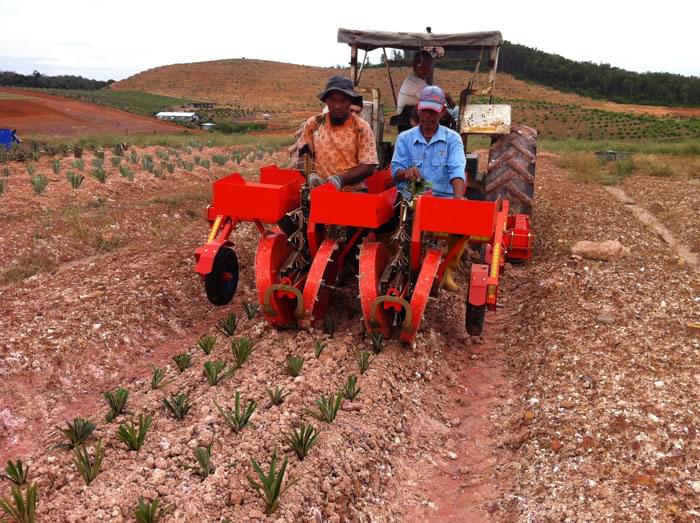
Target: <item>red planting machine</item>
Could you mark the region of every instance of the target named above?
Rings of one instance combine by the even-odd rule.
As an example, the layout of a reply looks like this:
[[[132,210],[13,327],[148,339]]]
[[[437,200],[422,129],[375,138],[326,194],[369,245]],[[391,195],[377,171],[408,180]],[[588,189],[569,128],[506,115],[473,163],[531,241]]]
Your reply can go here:
[[[529,221],[533,203],[536,130],[510,123],[510,106],[467,103],[471,95],[492,95],[501,36],[498,32],[443,35],[428,33],[383,33],[339,29],[338,40],[351,46],[351,76],[356,87],[359,82],[357,51],[386,48],[439,50],[453,49],[476,52],[475,75],[461,94],[455,124],[463,139],[467,161],[468,199],[435,198],[430,191],[415,192],[410,200],[398,197],[390,175],[391,144],[383,141],[383,108],[378,88],[360,89],[366,95],[363,117],[373,126],[382,167],[366,180],[367,192],[338,192],[331,183],[310,189],[304,171],[270,166],[261,168],[259,182],[249,182],[236,172],[213,183],[213,201],[206,212],[211,229],[206,243],[195,251],[196,271],[201,275],[209,301],[222,306],[233,298],[240,275],[231,233],[240,222],[253,222],[260,235],[255,257],[255,281],[259,304],[266,320],[276,328],[305,328],[322,321],[335,291],[345,281],[355,281],[342,277],[349,272],[356,271],[364,324],[368,332],[380,333],[413,345],[431,294],[437,295],[445,268],[467,242],[479,261],[472,263],[466,293],[466,330],[473,335],[481,334],[486,309],[495,310],[504,262],[525,262],[531,257],[534,240]],[[478,174],[476,155],[467,152],[467,138],[471,133],[491,136],[487,171]],[[479,90],[474,83],[484,54],[490,69],[487,86]]]

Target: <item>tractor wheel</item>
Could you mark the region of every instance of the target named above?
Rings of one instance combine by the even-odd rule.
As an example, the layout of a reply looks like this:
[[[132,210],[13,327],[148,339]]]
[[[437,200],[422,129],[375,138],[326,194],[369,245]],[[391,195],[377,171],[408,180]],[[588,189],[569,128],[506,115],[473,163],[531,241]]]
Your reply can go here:
[[[510,203],[510,214],[524,214],[531,215],[534,201],[534,184],[537,138],[537,130],[523,125],[513,125],[509,134],[497,136],[492,141],[489,151],[488,168],[484,183],[484,189],[487,200],[494,201],[501,197],[509,199]]]
[[[228,304],[234,296],[239,278],[239,267],[237,257],[235,253],[232,249],[225,247],[221,247],[215,256],[212,271],[204,277],[204,283],[206,294],[209,301],[214,305],[220,306]]]

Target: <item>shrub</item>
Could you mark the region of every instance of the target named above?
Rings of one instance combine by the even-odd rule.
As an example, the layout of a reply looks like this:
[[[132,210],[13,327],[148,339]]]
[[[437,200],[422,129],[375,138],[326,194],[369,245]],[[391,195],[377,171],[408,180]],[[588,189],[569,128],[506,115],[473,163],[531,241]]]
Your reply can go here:
[[[152,375],[150,385],[150,390],[156,390],[165,385],[164,379],[165,375],[163,369],[155,366],[152,369]]]
[[[219,331],[225,336],[230,337],[234,335],[236,331],[238,320],[237,316],[233,313],[229,313],[226,317],[218,321],[216,326]]]
[[[77,190],[81,186],[84,179],[84,175],[77,174],[72,171],[68,171],[66,176],[69,183],[72,189]]]
[[[4,512],[17,523],[35,523],[36,519],[37,488],[35,483],[29,486],[24,494],[19,486],[14,486],[11,490],[11,499],[4,498],[0,498],[0,508]]]
[[[289,395],[289,392],[286,392],[277,385],[274,390],[269,388],[266,390],[272,406],[278,406],[283,402],[285,397]]]
[[[67,422],[67,428],[63,429],[57,426],[57,427],[65,436],[70,442],[56,445],[56,448],[63,448],[74,449],[79,445],[83,444],[92,433],[96,427],[91,421],[80,418],[75,418],[71,421]]]
[[[252,320],[257,314],[259,310],[259,304],[257,303],[249,303],[247,302],[243,304],[243,308],[245,313],[248,320]]]
[[[215,345],[216,341],[216,337],[209,335],[204,335],[197,340],[197,346],[206,354],[204,355],[209,355],[212,351]]]
[[[355,399],[360,392],[362,388],[357,387],[357,378],[353,375],[349,375],[345,384],[340,386],[340,391],[343,395],[345,399],[347,399],[351,401]]]
[[[301,371],[304,361],[303,357],[295,356],[288,356],[286,365],[287,371],[291,376],[296,377],[300,375]]]
[[[236,369],[232,367],[225,369],[226,365],[224,361],[217,360],[204,363],[204,373],[210,386],[216,386],[233,375]]]
[[[235,360],[235,369],[240,368],[248,359],[254,350],[252,340],[245,337],[240,337],[242,338],[231,340],[231,350]]]
[[[191,407],[187,396],[184,392],[180,394],[172,396],[168,399],[163,399],[162,402],[167,411],[171,413],[175,419],[180,420],[184,419]]]
[[[261,467],[255,459],[251,459],[252,465],[259,481],[255,481],[251,476],[247,476],[248,481],[255,490],[262,498],[265,504],[267,514],[273,514],[278,508],[281,495],[296,482],[295,481],[289,482],[283,489],[282,486],[288,461],[286,455],[279,471],[277,468],[277,454],[274,450],[267,474],[263,472]]]
[[[138,425],[138,429],[132,421],[120,424],[117,433],[117,437],[126,444],[130,451],[139,451],[142,446],[149,428],[152,423],[152,416],[148,415],[139,414]]]
[[[327,344],[319,340],[315,340],[314,343],[314,352],[316,359],[319,359],[324,349],[326,348]]]
[[[198,465],[196,472],[201,478],[203,480],[215,471],[215,468],[211,461],[212,452],[212,445],[211,443],[206,447],[197,447],[194,452]]]
[[[296,453],[296,454],[301,461],[306,457],[310,450],[316,443],[319,433],[312,425],[305,425],[303,422],[297,429],[293,429],[291,433],[286,436],[285,441],[287,442],[289,449]]]
[[[151,502],[147,501],[140,497],[138,501],[138,505],[135,514],[136,523],[159,523],[162,514],[159,511],[159,501],[157,498]]]
[[[256,402],[250,399],[245,408],[241,409],[240,392],[236,390],[235,395],[235,402],[233,410],[228,410],[219,406],[215,401],[214,404],[222,415],[229,426],[233,429],[234,433],[240,432],[244,427],[248,425],[249,421],[256,409]]]
[[[43,194],[48,184],[48,178],[42,174],[38,174],[31,177],[30,182],[33,190],[35,194],[39,195]]]
[[[10,481],[16,485],[19,486],[26,484],[28,477],[29,467],[24,465],[21,460],[18,459],[15,463],[8,459],[5,470],[6,474],[0,474],[0,477]]]
[[[81,476],[84,480],[86,485],[89,485],[95,479],[99,472],[104,455],[104,450],[100,441],[98,441],[95,447],[94,456],[90,456],[86,447],[81,446],[74,449],[74,462]]]
[[[125,408],[129,393],[126,389],[120,387],[113,392],[111,391],[105,392],[103,396],[108,405],[110,410],[106,416],[106,421],[109,422],[113,421],[116,417],[125,412]]]
[[[185,371],[189,367],[191,362],[191,358],[190,354],[186,353],[182,353],[173,357],[173,359],[178,368],[181,373]]]
[[[369,367],[370,363],[372,362],[374,358],[369,351],[359,351],[356,356],[356,360],[361,374],[364,374]]]
[[[106,171],[102,168],[100,167],[96,167],[90,172],[91,176],[101,183],[105,183],[107,175]]]
[[[333,422],[343,402],[343,394],[337,393],[339,394],[326,396],[322,394],[320,399],[316,400],[315,403],[319,410],[317,412],[309,409],[306,410],[307,413],[315,418],[328,423]]]

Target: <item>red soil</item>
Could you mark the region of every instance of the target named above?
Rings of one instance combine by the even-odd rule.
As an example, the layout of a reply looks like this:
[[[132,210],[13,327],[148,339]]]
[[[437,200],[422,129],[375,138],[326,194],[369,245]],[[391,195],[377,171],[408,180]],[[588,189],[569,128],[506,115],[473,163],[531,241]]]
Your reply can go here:
[[[89,134],[121,134],[155,132],[179,132],[182,128],[172,123],[158,121],[153,118],[145,117],[114,109],[101,107],[56,96],[11,88],[0,88],[0,94],[5,93],[18,96],[18,98],[0,99],[0,128],[15,128],[19,136],[35,135],[52,136],[75,136]]]

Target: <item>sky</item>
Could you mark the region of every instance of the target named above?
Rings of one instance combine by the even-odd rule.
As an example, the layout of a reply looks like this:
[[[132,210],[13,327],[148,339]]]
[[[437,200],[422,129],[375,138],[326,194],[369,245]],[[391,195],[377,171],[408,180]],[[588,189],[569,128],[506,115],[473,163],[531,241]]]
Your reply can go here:
[[[697,37],[700,2],[683,0],[619,2],[592,0],[586,2],[505,0],[473,2],[462,0],[383,2],[372,0],[336,1],[205,0],[193,1],[127,0],[114,1],[94,0],[0,0],[0,70],[29,74],[36,70],[46,75],[73,74],[103,80],[118,80],[150,68],[170,64],[245,57],[316,66],[346,65],[349,60],[348,46],[337,42],[337,28],[421,32],[430,25],[434,33],[453,33],[500,30],[506,40],[576,60],[604,63],[638,72],[666,72],[700,77],[700,41]],[[370,55],[376,63],[379,55]]]

